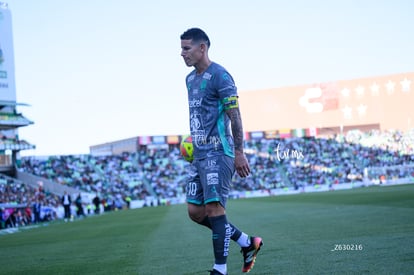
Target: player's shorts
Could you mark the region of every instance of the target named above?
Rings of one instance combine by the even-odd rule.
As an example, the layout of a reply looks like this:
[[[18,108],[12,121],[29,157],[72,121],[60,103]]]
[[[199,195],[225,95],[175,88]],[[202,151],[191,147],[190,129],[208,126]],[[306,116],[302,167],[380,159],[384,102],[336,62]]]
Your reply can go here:
[[[235,172],[234,163],[234,158],[224,155],[205,158],[201,160],[194,160],[191,165],[186,188],[187,202],[198,205],[204,205],[213,202],[219,202],[225,208],[232,182],[232,178]]]

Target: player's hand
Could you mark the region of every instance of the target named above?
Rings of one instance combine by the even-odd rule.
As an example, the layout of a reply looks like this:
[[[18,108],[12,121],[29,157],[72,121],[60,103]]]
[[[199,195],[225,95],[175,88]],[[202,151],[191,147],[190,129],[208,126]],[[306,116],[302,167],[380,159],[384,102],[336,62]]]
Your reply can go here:
[[[243,178],[248,176],[250,173],[250,167],[246,157],[245,156],[243,152],[237,151],[235,153],[235,168],[239,176]]]

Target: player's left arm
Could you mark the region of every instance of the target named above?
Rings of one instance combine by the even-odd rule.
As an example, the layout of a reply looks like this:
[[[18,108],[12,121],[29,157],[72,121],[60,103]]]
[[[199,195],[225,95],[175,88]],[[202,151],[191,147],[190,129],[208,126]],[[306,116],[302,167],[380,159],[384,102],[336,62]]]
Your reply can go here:
[[[231,122],[231,128],[234,141],[235,151],[235,168],[237,172],[241,177],[247,177],[250,173],[250,168],[247,160],[245,156],[243,148],[244,134],[243,130],[242,123],[241,115],[238,102],[238,96],[232,96],[224,99],[225,111]]]

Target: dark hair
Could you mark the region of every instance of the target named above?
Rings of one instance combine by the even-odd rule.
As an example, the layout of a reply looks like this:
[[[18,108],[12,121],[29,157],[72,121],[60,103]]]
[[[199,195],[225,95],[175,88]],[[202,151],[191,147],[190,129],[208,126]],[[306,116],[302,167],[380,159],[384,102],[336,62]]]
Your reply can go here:
[[[202,30],[198,28],[191,28],[186,31],[180,36],[181,40],[192,40],[195,42],[205,42],[208,48],[210,47],[210,42],[209,38],[206,33]]]

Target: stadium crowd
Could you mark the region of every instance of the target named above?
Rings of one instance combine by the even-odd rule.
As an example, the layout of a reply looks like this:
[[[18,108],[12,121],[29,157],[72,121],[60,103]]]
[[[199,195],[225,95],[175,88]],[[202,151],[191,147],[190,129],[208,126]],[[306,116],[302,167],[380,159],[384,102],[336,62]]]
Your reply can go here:
[[[56,213],[54,210],[59,204],[59,196],[46,192],[40,187],[36,189],[29,186],[18,180],[6,176],[0,175],[0,229],[11,227],[25,226],[31,224],[36,224],[42,222],[54,220],[56,217]]]
[[[336,184],[366,180],[373,183],[400,178],[414,179],[414,130],[405,134],[399,131],[378,131],[374,130],[369,132],[351,131],[344,135],[335,135],[324,138],[292,138],[249,141],[247,145],[250,161],[255,170],[252,176],[245,179],[238,178],[236,186],[249,190],[284,187],[286,184],[295,188],[307,185]]]
[[[301,137],[250,140],[246,142],[246,153],[253,171],[252,175],[243,179],[235,176],[233,189],[237,191],[267,190],[279,188],[292,188],[296,189],[309,185],[330,185],[360,181],[367,181],[371,183],[381,183],[402,178],[414,182],[414,130],[406,133],[398,131],[372,131],[365,133],[355,130],[343,135],[335,135],[323,138]],[[78,155],[40,157],[23,157],[18,168],[22,171],[48,179],[60,184],[70,186],[84,192],[100,194],[101,200],[107,210],[120,209],[132,200],[144,200],[148,197],[154,197],[161,200],[178,197],[184,194],[184,181],[188,164],[181,156],[177,147],[172,146],[167,149],[163,148],[150,150],[142,149],[137,152],[106,156]],[[41,197],[36,192],[28,190],[23,184],[4,184],[0,185],[0,203],[12,202],[29,205]],[[50,194],[41,198],[44,205],[55,206],[60,203],[57,198]]]

